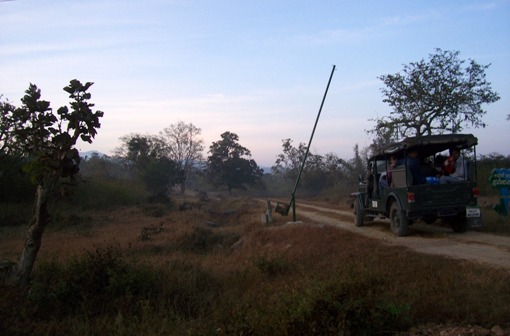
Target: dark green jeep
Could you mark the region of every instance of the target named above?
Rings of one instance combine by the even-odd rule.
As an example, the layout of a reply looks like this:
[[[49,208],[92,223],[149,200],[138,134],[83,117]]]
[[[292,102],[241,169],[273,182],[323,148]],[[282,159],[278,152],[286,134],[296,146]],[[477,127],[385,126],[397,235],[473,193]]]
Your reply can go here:
[[[366,178],[360,178],[359,191],[352,193],[355,223],[356,226],[362,226],[367,222],[376,218],[389,218],[392,230],[396,236],[407,236],[409,225],[418,219],[428,224],[433,224],[438,218],[449,224],[455,232],[464,232],[469,228],[478,228],[482,226],[480,211],[477,205],[478,189],[476,183],[476,152],[477,138],[470,134],[450,134],[407,138],[403,141],[387,145],[369,159]],[[460,153],[459,164],[463,163],[463,177],[453,182],[443,177],[448,175],[444,168],[448,160],[449,151]]]

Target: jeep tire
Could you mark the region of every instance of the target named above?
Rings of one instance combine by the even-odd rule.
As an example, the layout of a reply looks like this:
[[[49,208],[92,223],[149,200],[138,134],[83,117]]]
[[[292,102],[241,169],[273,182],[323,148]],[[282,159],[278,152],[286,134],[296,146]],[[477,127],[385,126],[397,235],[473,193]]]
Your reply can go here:
[[[463,216],[453,216],[455,217],[448,218],[448,222],[454,232],[459,233],[465,233],[468,227],[468,223],[465,217]]]
[[[364,216],[365,218],[364,210],[362,210],[358,199],[355,199],[354,206],[354,214],[355,226],[358,227],[362,227],[364,223]]]
[[[407,216],[401,208],[398,202],[396,201],[391,204],[390,211],[390,222],[392,231],[395,235],[400,237],[408,235],[409,220]]]

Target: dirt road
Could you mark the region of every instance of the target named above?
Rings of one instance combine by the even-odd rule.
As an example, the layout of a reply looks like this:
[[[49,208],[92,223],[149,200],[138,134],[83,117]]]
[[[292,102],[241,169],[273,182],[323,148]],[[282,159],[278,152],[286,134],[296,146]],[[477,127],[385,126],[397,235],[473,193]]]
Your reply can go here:
[[[382,220],[360,227],[355,227],[353,219],[349,221],[342,219],[337,215],[354,217],[352,212],[332,209],[301,203],[297,205],[297,214],[308,218],[315,222],[335,226],[379,240],[388,245],[404,246],[421,253],[442,255],[454,258],[470,260],[510,270],[510,237],[493,235],[475,231],[471,231],[461,234],[455,233],[448,227],[418,223],[413,224],[410,229],[410,235],[406,237],[397,237],[393,235],[389,227],[389,222]]]

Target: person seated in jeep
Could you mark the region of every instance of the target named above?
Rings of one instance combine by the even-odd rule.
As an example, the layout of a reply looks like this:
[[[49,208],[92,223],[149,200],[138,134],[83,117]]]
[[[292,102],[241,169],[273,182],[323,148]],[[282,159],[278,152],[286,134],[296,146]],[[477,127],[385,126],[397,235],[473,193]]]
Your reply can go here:
[[[415,148],[408,151],[406,159],[399,160],[398,164],[406,164],[408,169],[412,176],[412,185],[427,184],[426,178],[422,174],[422,166],[419,158],[418,157],[418,152]]]
[[[445,168],[442,172],[442,174],[440,177],[440,184],[455,183],[462,182],[466,180],[466,163],[464,159],[460,155],[460,151],[457,149],[450,149],[450,156],[446,162]]]
[[[387,187],[391,184],[392,176],[392,171],[395,167],[397,164],[397,159],[395,155],[391,155],[390,157],[390,161],[386,171],[381,174],[379,181],[379,187],[381,190]]]

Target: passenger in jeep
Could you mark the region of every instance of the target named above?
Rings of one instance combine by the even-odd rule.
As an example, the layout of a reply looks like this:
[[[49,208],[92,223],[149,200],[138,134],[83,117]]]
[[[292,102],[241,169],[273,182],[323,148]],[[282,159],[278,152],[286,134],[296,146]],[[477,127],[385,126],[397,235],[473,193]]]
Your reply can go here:
[[[462,182],[466,180],[466,163],[464,159],[460,155],[460,151],[456,149],[450,149],[450,156],[447,161],[444,170],[441,171],[442,175],[440,178],[440,184],[455,183]],[[451,166],[451,165],[453,165],[453,170]]]
[[[421,163],[418,157],[418,152],[416,149],[412,149],[408,152],[408,156],[405,161],[407,162],[407,166],[413,178],[413,185],[425,184],[427,183],[426,178],[422,175],[421,168]]]
[[[388,187],[391,183],[392,177],[392,172],[391,172],[395,167],[397,164],[397,160],[395,155],[391,155],[389,164],[387,168],[387,171],[382,173],[379,180],[379,186],[381,190],[384,188]]]

